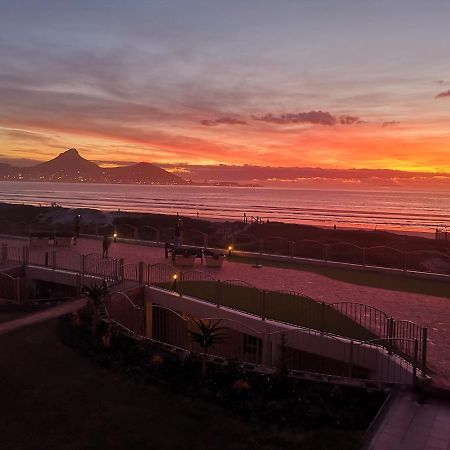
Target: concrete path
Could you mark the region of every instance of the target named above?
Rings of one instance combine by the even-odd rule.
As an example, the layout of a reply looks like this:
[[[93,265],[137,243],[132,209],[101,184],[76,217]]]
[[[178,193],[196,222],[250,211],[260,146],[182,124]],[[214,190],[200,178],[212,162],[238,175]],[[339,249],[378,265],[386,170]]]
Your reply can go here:
[[[338,302],[355,302],[372,306],[397,319],[409,320],[428,328],[429,343],[428,348],[428,359],[434,381],[439,385],[450,389],[450,299],[427,295],[395,291],[353,284],[332,279],[316,273],[291,269],[283,269],[272,267],[253,268],[250,264],[226,262],[221,269],[207,268],[197,262],[195,269],[207,272],[219,279],[224,280],[236,279],[246,281],[262,289],[278,290],[283,289],[298,291],[320,301],[329,303]],[[164,248],[124,243],[111,243],[110,256],[116,258],[124,258],[125,263],[135,263],[142,261],[150,264],[155,263],[171,264],[171,260],[164,258]],[[101,253],[102,241],[93,239],[80,239],[77,246],[70,249],[82,253]],[[28,245],[28,241],[1,238],[0,243],[16,246]]]
[[[404,392],[397,395],[380,424],[377,431],[368,446],[368,450],[450,450],[450,404],[433,399],[424,404],[420,404],[414,399],[414,395],[410,392]]]

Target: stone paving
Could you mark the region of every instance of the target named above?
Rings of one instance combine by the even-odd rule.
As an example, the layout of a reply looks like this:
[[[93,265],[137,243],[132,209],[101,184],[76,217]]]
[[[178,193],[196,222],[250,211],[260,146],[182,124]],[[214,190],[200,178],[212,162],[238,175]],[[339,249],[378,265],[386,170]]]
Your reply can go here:
[[[300,292],[317,300],[327,302],[353,302],[366,304],[377,308],[397,319],[410,320],[428,328],[428,360],[434,382],[442,386],[450,389],[450,299],[420,294],[394,291],[342,282],[311,272],[271,267],[253,268],[250,264],[226,262],[221,269],[207,268],[198,262],[195,269],[207,272],[222,280],[238,279],[249,282],[260,288],[273,290],[286,289]],[[109,256],[116,258],[123,257],[126,263],[135,263],[142,261],[149,263],[171,263],[171,259],[164,259],[164,248],[124,243],[112,243]],[[71,248],[81,253],[101,253],[103,241],[92,239],[80,239],[77,246]],[[15,246],[24,245],[27,241],[1,238],[0,242]]]
[[[368,446],[368,450],[450,450],[450,404],[437,400],[430,400],[424,404],[419,404],[414,398],[413,394],[409,392],[397,395],[380,424],[377,431]]]

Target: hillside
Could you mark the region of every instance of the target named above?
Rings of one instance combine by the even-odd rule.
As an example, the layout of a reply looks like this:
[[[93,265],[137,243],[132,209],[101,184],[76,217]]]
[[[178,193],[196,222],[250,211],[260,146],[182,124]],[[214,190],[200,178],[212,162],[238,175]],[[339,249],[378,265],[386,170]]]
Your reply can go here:
[[[134,165],[111,168],[106,170],[108,178],[111,182],[120,183],[150,183],[148,182],[159,184],[183,184],[184,181],[179,177],[161,168],[149,163],[142,162]]]
[[[0,164],[0,179],[14,181],[40,181],[71,182],[116,183],[159,184],[186,184],[183,179],[152,164],[144,162],[127,166],[123,166],[114,168],[103,168],[96,164],[82,157],[76,149],[72,148],[47,161],[27,168],[22,168],[11,166],[7,164]]]
[[[59,154],[56,158],[31,167],[23,172],[27,175],[37,179],[43,178],[47,181],[84,181],[88,180],[97,181],[104,181],[103,169],[96,164],[81,157],[77,150],[73,148]]]

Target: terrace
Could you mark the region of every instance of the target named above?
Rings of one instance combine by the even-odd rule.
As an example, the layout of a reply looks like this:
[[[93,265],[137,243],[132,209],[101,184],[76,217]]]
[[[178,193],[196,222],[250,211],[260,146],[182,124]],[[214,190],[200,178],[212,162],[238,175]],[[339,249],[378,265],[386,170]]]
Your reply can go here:
[[[112,257],[105,260],[92,251],[99,248],[98,240],[84,239],[72,250],[51,248],[29,247],[22,241],[3,239],[2,253],[5,263],[17,262],[25,272],[23,279],[39,279],[68,284],[78,289],[93,280],[106,279],[116,285],[108,301],[107,312],[109,319],[139,338],[159,341],[179,351],[200,351],[186,338],[192,326],[192,317],[222,321],[230,338],[226,346],[217,349],[212,357],[219,359],[237,357],[256,370],[274,370],[283,340],[289,355],[290,368],[295,376],[308,377],[315,376],[339,382],[387,383],[411,384],[427,373],[427,330],[408,321],[397,320],[375,307],[354,302],[332,302],[316,301],[313,297],[284,291],[286,281],[291,288],[298,288],[300,272],[295,271],[295,283],[291,283],[283,276],[289,271],[268,267],[257,271],[244,264],[228,262],[222,268],[180,272],[176,267],[165,264],[163,248],[117,243],[110,248]],[[323,286],[324,277],[320,277],[319,285]],[[237,272],[241,281],[236,283]],[[27,301],[24,297],[15,301]],[[177,273],[176,285],[173,277]]]

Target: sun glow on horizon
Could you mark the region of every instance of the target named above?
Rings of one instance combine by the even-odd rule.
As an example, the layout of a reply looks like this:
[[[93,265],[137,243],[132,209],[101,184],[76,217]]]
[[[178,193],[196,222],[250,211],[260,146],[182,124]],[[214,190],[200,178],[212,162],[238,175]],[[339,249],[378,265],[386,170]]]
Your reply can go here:
[[[0,19],[0,39],[9,45],[0,46],[0,93],[3,101],[0,117],[0,161],[22,165],[50,159],[66,149],[74,146],[87,158],[107,167],[143,162],[173,165],[252,165],[256,166],[389,169],[424,172],[450,172],[450,62],[448,15],[450,7],[440,3],[439,8],[403,0],[394,5],[377,2],[356,8],[351,1],[288,2],[265,4],[250,0],[237,9],[213,2],[207,9],[197,0],[188,0],[177,6],[131,0],[104,15],[108,2],[97,0],[87,16],[84,6],[70,3],[61,8],[43,9],[38,5],[4,5]],[[423,27],[412,27],[420,17]],[[149,21],[160,24],[149,28]]]

